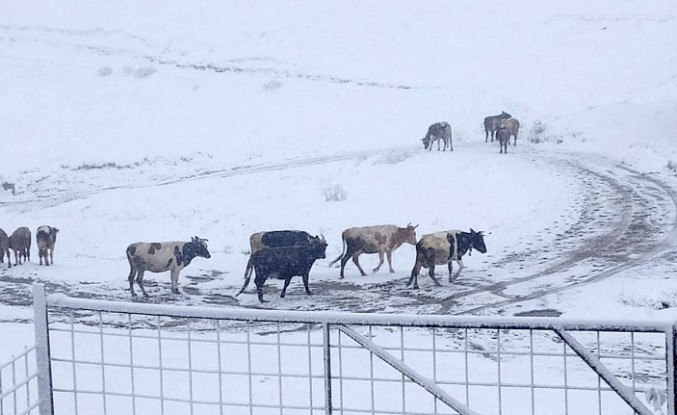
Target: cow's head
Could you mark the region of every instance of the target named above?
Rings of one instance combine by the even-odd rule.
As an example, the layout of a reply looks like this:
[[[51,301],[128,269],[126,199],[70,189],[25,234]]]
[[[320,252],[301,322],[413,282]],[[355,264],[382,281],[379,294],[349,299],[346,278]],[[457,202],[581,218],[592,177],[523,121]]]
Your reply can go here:
[[[191,239],[191,243],[193,247],[195,255],[206,258],[210,258],[211,256],[208,250],[207,245],[208,240],[200,238],[196,236]]]
[[[310,245],[314,255],[318,259],[322,259],[326,258],[326,249],[328,245],[323,235],[317,236],[311,238]]]
[[[487,249],[483,238],[484,236],[483,231],[476,232],[471,227],[470,232],[470,239],[471,247],[477,250],[481,253],[486,253]]]
[[[424,149],[428,150],[429,145],[431,145],[431,141],[430,137],[427,136],[421,139],[422,143],[423,141]]]
[[[397,229],[397,239],[412,245],[416,245],[416,228],[420,225],[412,225],[410,222],[406,227]]]
[[[59,229],[55,227],[50,227],[50,235],[53,241],[56,241],[56,237],[58,232],[59,232]]]

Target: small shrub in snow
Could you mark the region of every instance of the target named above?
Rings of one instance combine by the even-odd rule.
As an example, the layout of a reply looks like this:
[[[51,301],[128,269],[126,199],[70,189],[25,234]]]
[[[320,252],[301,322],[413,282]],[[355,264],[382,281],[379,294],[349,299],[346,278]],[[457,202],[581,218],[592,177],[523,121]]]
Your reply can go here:
[[[677,173],[677,164],[671,160],[667,162],[666,168],[670,171],[674,173]]]
[[[389,151],[383,155],[376,163],[392,164],[390,165],[400,163],[411,157],[412,153],[409,151],[398,151],[392,150],[394,151]]]
[[[98,69],[98,75],[103,76],[107,76],[112,74],[113,73],[113,69],[109,66],[105,66]]]
[[[145,78],[151,75],[156,72],[156,69],[152,67],[143,67],[139,68],[125,67],[124,70],[125,73],[139,79]]]
[[[342,201],[346,200],[347,196],[347,192],[343,189],[341,185],[333,184],[324,189],[325,201]]]
[[[264,90],[269,91],[271,91],[279,89],[281,87],[281,83],[279,81],[275,80],[270,80],[263,85]]]
[[[563,142],[563,138],[553,135],[549,130],[548,125],[543,122],[537,119],[533,124],[527,136],[527,140],[532,143],[537,143],[554,142],[558,144]],[[575,137],[580,133],[574,133],[573,136]]]

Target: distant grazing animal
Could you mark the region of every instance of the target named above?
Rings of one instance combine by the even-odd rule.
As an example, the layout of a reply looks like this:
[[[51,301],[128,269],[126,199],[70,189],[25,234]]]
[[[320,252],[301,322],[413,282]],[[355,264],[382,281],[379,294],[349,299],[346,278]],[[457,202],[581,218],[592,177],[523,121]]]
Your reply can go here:
[[[14,251],[15,259],[15,266],[23,262],[30,261],[31,233],[28,227],[21,227],[16,229],[9,238],[9,248]]]
[[[9,240],[8,236],[4,230],[0,229],[0,263],[4,263],[5,254],[7,255],[8,267],[11,268],[11,261],[9,247]]]
[[[195,257],[211,258],[207,245],[207,240],[194,236],[189,243],[176,241],[156,243],[137,242],[128,246],[126,252],[130,267],[129,284],[132,297],[136,297],[133,287],[135,277],[138,284],[144,296],[148,296],[144,288],[143,277],[145,271],[156,272],[170,271],[172,292],[178,295],[178,279],[180,271],[189,265]]]
[[[511,118],[511,115],[503,111],[501,114],[494,116],[489,116],[485,117],[484,121],[485,135],[485,142],[488,142],[489,133],[491,133],[491,142],[495,141],[494,140],[494,134],[497,130],[499,126],[501,120]]]
[[[499,143],[500,150],[499,153],[503,153],[507,154],[507,147],[510,140],[510,132],[507,128],[503,127],[501,127],[496,133],[496,138]]]
[[[409,224],[405,227],[399,227],[395,225],[383,225],[351,228],[344,230],[342,234],[343,244],[343,251],[340,256],[329,264],[330,266],[341,260],[341,265],[340,278],[344,278],[344,269],[347,262],[351,257],[363,277],[366,275],[359,263],[358,258],[360,254],[365,253],[369,254],[378,253],[380,261],[378,266],[372,270],[376,273],[384,263],[384,252],[387,256],[390,273],[395,272],[392,266],[392,252],[398,248],[404,243],[408,243],[412,245],[416,245],[416,234],[415,230],[419,225],[413,226]]]
[[[255,282],[259,302],[266,302],[263,298],[263,286],[268,278],[277,278],[285,281],[280,297],[284,298],[288,287],[293,276],[301,275],[307,296],[312,294],[308,285],[309,272],[316,260],[325,258],[327,244],[324,238],[312,238],[309,243],[291,246],[269,247],[264,247],[251,255],[247,268],[253,267],[256,273]],[[250,276],[245,275],[244,287],[235,295],[237,296],[244,292],[250,281]]]
[[[11,190],[13,196],[14,195],[16,194],[15,189],[15,184],[13,183],[6,182],[2,182],[2,186],[5,191]]]
[[[307,244],[314,239],[321,240],[318,236],[313,237],[308,232],[296,230],[282,230],[280,231],[264,231],[255,233],[250,236],[250,256],[265,247],[277,247],[301,245]],[[251,274],[253,270],[251,262],[249,262],[245,271],[245,278],[251,277]]]
[[[442,152],[446,150],[448,144],[451,152],[453,150],[452,133],[451,126],[446,122],[438,122],[430,126],[426,135],[421,141],[423,142],[424,148],[430,151],[432,148],[433,142],[437,141],[438,151],[440,150],[440,142],[441,140],[444,144]]]
[[[39,254],[40,265],[43,265],[43,257],[46,267],[53,263],[53,252],[57,234],[60,230],[58,228],[45,225],[38,227],[36,234],[36,238]]]
[[[457,230],[451,230],[439,232],[422,236],[420,240],[416,245],[416,261],[411,273],[410,279],[407,283],[408,286],[413,283],[413,289],[418,289],[418,277],[421,267],[429,268],[429,274],[435,285],[440,285],[435,276],[434,270],[436,265],[448,264],[449,282],[453,282],[460,274],[464,266],[462,261],[462,257],[467,251],[470,256],[472,249],[476,249],[483,254],[487,251],[484,241],[483,232],[476,232],[471,227],[470,232],[465,232]],[[452,278],[453,265],[451,261],[456,261],[459,265],[459,269]]]
[[[500,128],[505,128],[509,131],[510,135],[514,136],[514,141],[513,145],[516,145],[517,136],[519,131],[520,125],[519,121],[514,118],[510,118],[508,119],[501,120],[499,129]]]

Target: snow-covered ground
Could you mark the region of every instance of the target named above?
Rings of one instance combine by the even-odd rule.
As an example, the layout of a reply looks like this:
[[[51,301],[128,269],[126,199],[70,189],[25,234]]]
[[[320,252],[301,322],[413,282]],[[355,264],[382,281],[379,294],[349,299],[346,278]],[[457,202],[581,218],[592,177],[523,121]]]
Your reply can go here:
[[[570,317],[654,318],[677,306],[677,287],[671,280],[677,255],[677,4],[673,1],[468,2],[338,1],[205,2],[188,6],[183,2],[44,3],[8,0],[0,16],[0,138],[3,150],[0,181],[14,184],[15,193],[0,190],[0,227],[9,233],[19,226],[51,225],[60,228],[53,267],[38,267],[35,247],[29,264],[10,269],[0,265],[0,331],[0,362],[32,342],[29,282],[49,282],[51,290],[92,298],[129,300],[125,249],[130,242],[208,238],[212,259],[197,259],[180,275],[181,295],[169,294],[169,275],[146,274],[151,302],[195,305],[260,307],[251,288],[236,299],[249,249],[249,234],[262,230],[301,229],[327,237],[327,259],[316,263],[311,273],[312,298],[304,295],[299,281],[293,281],[286,299],[279,299],[279,281],[268,282],[266,309],[369,311],[424,314],[503,314],[553,312]],[[485,230],[488,252],[463,258],[467,267],[456,283],[435,287],[422,274],[419,293],[404,287],[414,261],[415,247],[406,244],[394,254],[394,274],[382,271],[362,278],[351,263],[344,281],[327,264],[341,253],[341,231],[349,226],[418,223],[417,235],[455,228]],[[483,117],[507,111],[522,122],[518,143],[501,156],[496,145],[484,142]],[[445,120],[453,126],[454,152],[424,152],[420,140],[431,123]],[[326,194],[337,187],[345,191],[345,200],[327,200]],[[377,265],[377,255],[361,256],[364,269]]]

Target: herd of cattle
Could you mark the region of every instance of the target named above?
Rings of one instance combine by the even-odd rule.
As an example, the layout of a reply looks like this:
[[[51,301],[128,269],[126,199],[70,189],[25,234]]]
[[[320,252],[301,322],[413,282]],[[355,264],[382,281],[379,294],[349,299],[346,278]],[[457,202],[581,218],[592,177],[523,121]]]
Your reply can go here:
[[[514,137],[513,145],[516,145],[517,137],[520,126],[520,122],[505,111],[498,115],[485,117],[484,121],[485,139],[486,143],[491,135],[491,142],[493,142],[495,137],[499,144],[500,149],[499,153],[507,154],[507,146],[510,141],[510,136]],[[447,122],[439,122],[431,124],[425,137],[421,139],[426,150],[432,150],[433,143],[437,141],[437,150],[440,151],[440,143],[444,144],[441,151],[445,151],[448,144],[450,151],[453,151],[452,134],[451,125]]]
[[[378,272],[387,257],[390,273],[395,272],[392,266],[392,253],[404,243],[416,246],[416,257],[407,286],[418,289],[418,276],[421,268],[428,268],[428,274],[435,285],[440,285],[435,276],[435,265],[448,265],[449,282],[453,282],[459,275],[464,267],[461,257],[475,249],[482,253],[486,252],[483,232],[450,230],[424,235],[416,242],[416,226],[409,224],[405,227],[386,225],[348,228],[342,232],[343,251],[330,265],[340,262],[340,278],[345,278],[345,267],[348,261],[352,260],[362,276],[366,275],[359,262],[359,255],[378,253],[380,262],[372,271]],[[311,295],[308,283],[310,271],[315,261],[326,257],[327,242],[323,236],[313,236],[304,231],[291,230],[256,232],[250,236],[251,253],[244,274],[244,285],[236,295],[242,294],[250,282],[252,273],[256,271],[255,284],[259,301],[264,302],[263,287],[268,278],[283,279],[284,283],[280,296],[284,298],[292,276],[301,276],[307,294]],[[135,280],[144,296],[148,296],[143,284],[144,272],[170,272],[172,292],[178,293],[178,279],[180,271],[188,266],[195,257],[211,258],[206,240],[196,236],[187,242],[133,243],[127,247],[126,254],[131,269],[128,278],[131,297],[137,297],[133,287]],[[485,142],[497,140],[500,146],[500,153],[507,153],[507,146],[512,135],[515,146],[520,123],[506,112],[484,118]],[[14,252],[16,266],[30,260],[31,232],[28,227],[20,227],[9,236],[0,228],[0,263],[4,263],[5,253],[11,269],[10,249]],[[436,141],[438,150],[453,150],[451,125],[445,121],[431,125],[422,141],[426,150],[431,150]],[[53,265],[53,251],[59,229],[45,225],[37,228],[36,237],[41,265]],[[459,264],[459,270],[453,275],[453,260]]]
[[[29,227],[18,227],[9,237],[4,230],[0,229],[0,263],[4,263],[4,257],[7,256],[8,263],[8,267],[11,268],[10,250],[14,252],[15,260],[15,266],[30,260],[30,251],[32,235]],[[44,259],[44,265],[49,266],[53,261],[53,252],[57,234],[60,229],[50,226],[44,225],[37,228],[36,235],[36,240],[38,248],[40,265],[43,265],[43,257]]]

